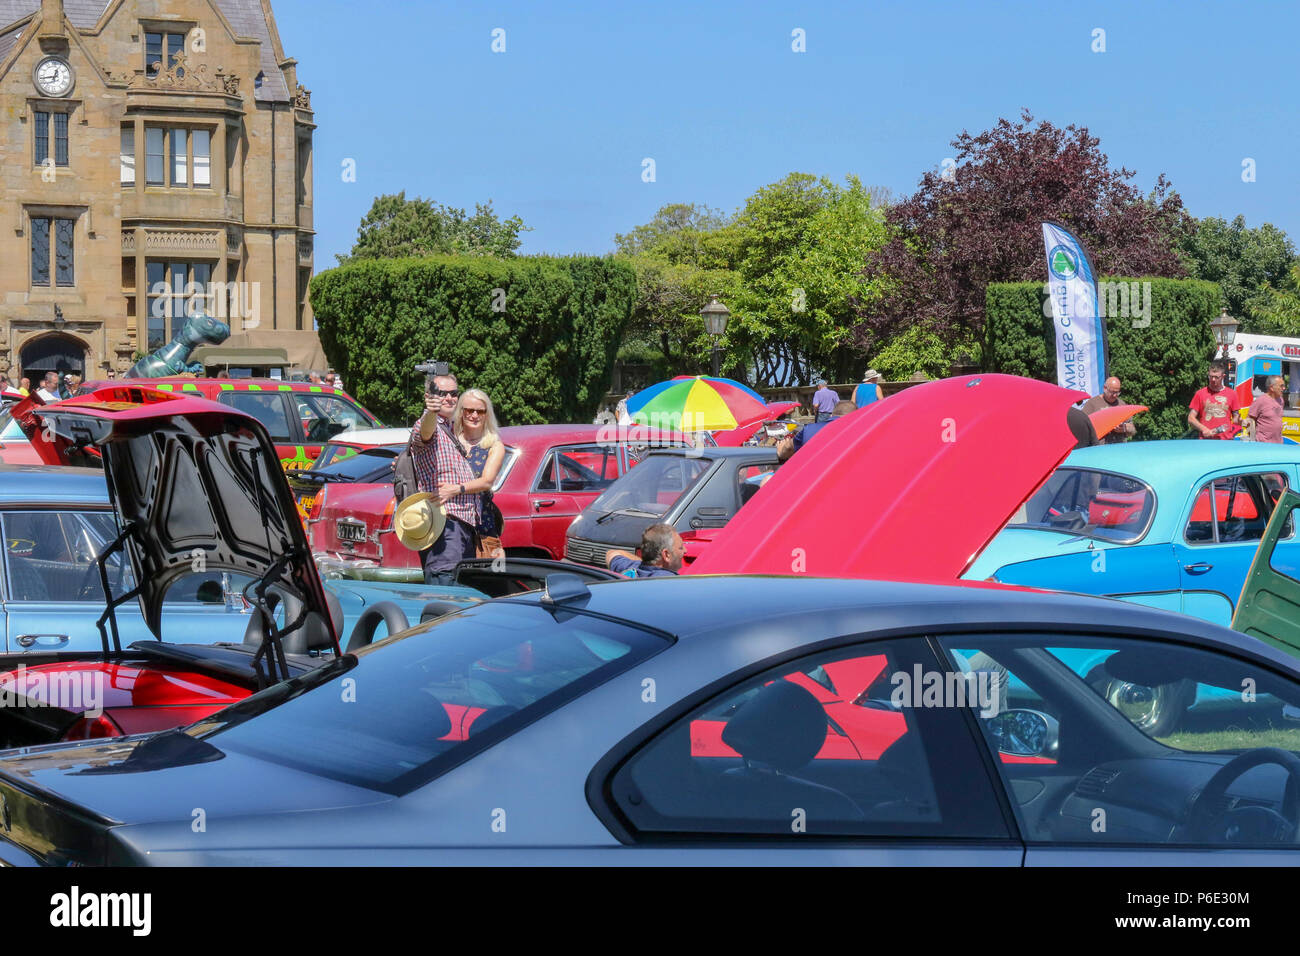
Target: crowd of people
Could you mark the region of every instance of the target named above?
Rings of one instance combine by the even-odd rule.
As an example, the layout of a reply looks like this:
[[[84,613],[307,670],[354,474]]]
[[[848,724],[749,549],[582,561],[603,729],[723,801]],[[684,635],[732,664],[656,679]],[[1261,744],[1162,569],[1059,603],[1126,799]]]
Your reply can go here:
[[[491,399],[482,389],[461,390],[454,374],[428,375],[425,385],[424,412],[414,425],[409,447],[418,490],[398,504],[394,522],[403,540],[420,552],[426,583],[452,584],[457,566],[464,558],[501,556],[502,514],[491,502],[491,490],[506,454]],[[1209,367],[1206,386],[1197,391],[1189,406],[1188,423],[1194,435],[1207,439],[1229,439],[1239,436],[1257,441],[1281,442],[1285,384],[1281,376],[1268,377],[1263,390],[1257,390],[1243,423],[1236,392],[1227,386],[1224,363],[1214,362]],[[811,398],[814,418],[777,443],[778,461],[787,461],[832,421],[884,399],[879,372],[869,368],[850,400],[844,400],[822,380]],[[631,579],[677,574],[683,563],[684,546],[681,536],[668,524],[655,524],[645,530],[638,553],[613,548],[605,555],[608,568]],[[1126,442],[1137,434],[1137,425],[1131,417],[1098,438],[1089,416],[1108,407],[1123,406],[1121,380],[1113,375],[1104,382],[1103,391],[1071,410],[1070,424],[1080,445]],[[339,384],[333,374],[321,384]]]

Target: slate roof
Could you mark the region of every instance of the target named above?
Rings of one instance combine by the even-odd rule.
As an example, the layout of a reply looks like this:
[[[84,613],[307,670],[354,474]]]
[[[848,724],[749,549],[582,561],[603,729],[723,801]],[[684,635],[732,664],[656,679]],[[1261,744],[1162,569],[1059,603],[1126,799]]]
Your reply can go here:
[[[22,29],[18,29],[4,34],[0,34],[0,64],[5,60],[22,35]]]
[[[260,0],[215,0],[216,5],[226,17],[237,35],[253,37],[260,41],[261,67],[264,77],[261,88],[253,91],[257,101],[288,102],[291,96],[285,78],[277,65],[268,22],[262,11]],[[87,29],[96,25],[111,0],[63,0],[65,13],[72,24],[79,29]],[[39,11],[40,0],[0,0],[0,29]],[[0,33],[0,62],[8,54],[21,35],[21,30],[8,33]],[[252,89],[254,77],[242,78]]]

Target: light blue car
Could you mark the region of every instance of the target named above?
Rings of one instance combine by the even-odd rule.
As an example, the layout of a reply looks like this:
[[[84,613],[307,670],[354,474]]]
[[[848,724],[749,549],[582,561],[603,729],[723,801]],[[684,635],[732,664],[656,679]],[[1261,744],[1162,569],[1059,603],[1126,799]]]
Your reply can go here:
[[[102,646],[96,623],[104,609],[103,588],[94,559],[118,533],[103,471],[56,466],[0,466],[0,529],[5,545],[0,568],[2,626],[0,651],[11,655],[96,651]],[[168,635],[184,635],[185,642],[201,644],[242,640],[251,616],[240,592],[248,577],[219,572],[187,577],[169,592],[163,614]],[[326,591],[338,598],[344,616],[341,643],[346,644],[366,610],[387,601],[399,608],[409,623],[417,623],[429,602],[440,602],[446,608],[477,603],[487,596],[472,588],[325,579]],[[135,602],[127,602],[117,613],[123,644],[153,638]],[[129,574],[116,554],[107,561],[111,588],[117,593],[129,589]],[[382,638],[389,628],[379,614],[375,633]],[[400,621],[389,618],[395,631]]]
[[[1109,596],[1156,608],[1182,612],[1227,627],[1279,493],[1300,481],[1300,446],[1231,441],[1153,441],[1095,446],[1074,451],[983,551],[964,577],[1039,588]],[[1189,707],[1203,708],[1234,694],[1190,682],[1150,687],[1114,683],[1101,678],[1101,657],[1064,661],[1146,731],[1158,735],[1172,730]],[[1300,547],[1292,528],[1279,544],[1273,563],[1280,571],[1300,565]]]
[[[1151,441],[1099,446],[1075,450],[984,550],[963,577],[1042,588],[1117,597],[1143,605],[1182,612],[1228,627],[1259,542],[1282,488],[1294,488],[1300,480],[1300,446],[1228,441]],[[1300,563],[1300,546],[1292,529],[1280,544],[1275,559],[1293,567]]]

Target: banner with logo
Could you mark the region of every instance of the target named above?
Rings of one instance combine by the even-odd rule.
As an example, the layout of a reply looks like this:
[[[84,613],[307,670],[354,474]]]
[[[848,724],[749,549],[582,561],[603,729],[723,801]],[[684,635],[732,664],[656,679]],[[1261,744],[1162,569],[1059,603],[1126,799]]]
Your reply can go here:
[[[1057,223],[1043,223],[1042,228],[1047,258],[1049,295],[1056,338],[1058,385],[1082,391],[1091,396],[1101,393],[1106,374],[1106,346],[1104,325],[1099,315],[1096,274],[1082,242]]]

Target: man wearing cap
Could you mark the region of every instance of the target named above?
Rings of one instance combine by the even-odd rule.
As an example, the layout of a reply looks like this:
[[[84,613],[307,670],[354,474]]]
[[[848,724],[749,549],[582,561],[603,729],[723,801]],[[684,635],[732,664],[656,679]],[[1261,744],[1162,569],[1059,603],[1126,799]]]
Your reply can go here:
[[[818,380],[812,403],[815,414],[815,422],[824,423],[831,420],[833,409],[839,401],[838,394],[829,388],[825,380]]]
[[[455,376],[428,376],[425,387],[425,411],[413,428],[410,444],[419,492],[400,503],[394,517],[395,530],[404,524],[409,528],[405,538],[409,545],[420,551],[426,584],[453,584],[455,570],[460,561],[475,555],[475,529],[480,517],[481,494],[465,494],[465,485],[476,479],[467,458],[459,451],[452,433],[451,420],[459,393]],[[446,518],[440,529],[436,527],[441,520],[440,512]]]
[[[863,382],[855,389],[853,400],[857,408],[861,408],[882,398],[879,385],[882,375],[876,370],[870,367],[864,375]]]

